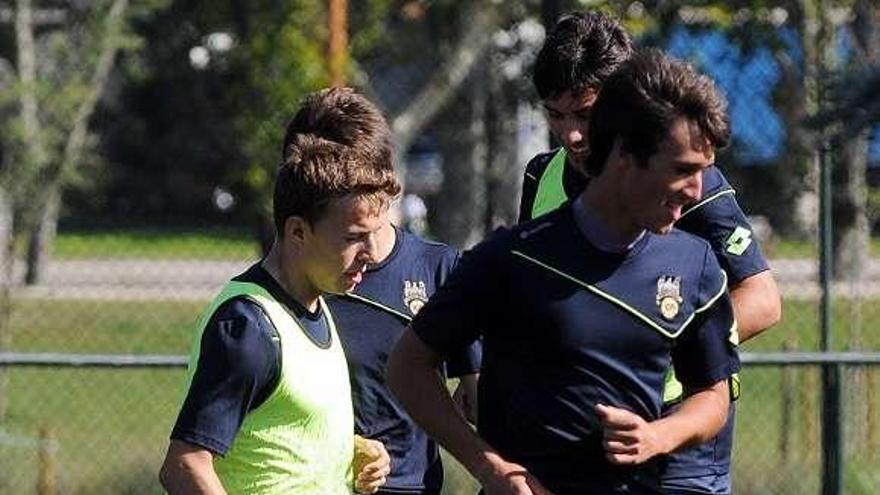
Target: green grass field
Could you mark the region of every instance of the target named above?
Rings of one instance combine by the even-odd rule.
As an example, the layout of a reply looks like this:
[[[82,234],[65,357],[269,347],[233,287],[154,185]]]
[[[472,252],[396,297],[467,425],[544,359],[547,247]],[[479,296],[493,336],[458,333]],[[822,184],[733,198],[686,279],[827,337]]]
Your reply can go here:
[[[818,256],[818,246],[817,242],[800,239],[778,239],[773,242],[771,246],[763,246],[770,257],[788,259],[809,258],[816,259]],[[880,256],[880,239],[876,238],[872,238],[870,242],[870,255],[876,257]]]
[[[55,456],[60,494],[160,494],[155,477],[182,392],[183,370],[139,370],[14,368],[6,372],[8,409],[0,427],[0,495],[33,494],[38,472],[38,450],[32,441],[43,427],[53,431],[59,447]],[[749,368],[743,372],[744,394],[739,407],[735,472],[738,494],[790,494],[819,493],[818,373],[811,369]],[[40,351],[185,354],[189,344],[190,328],[203,304],[162,302],[18,301],[13,306],[11,332],[13,349],[23,351]],[[869,374],[850,367],[846,372],[847,494],[864,495],[880,493],[880,477],[875,466],[880,465],[880,368]],[[817,310],[812,302],[790,302],[785,305],[785,323],[744,347],[749,351],[782,349],[786,344],[800,350],[815,350]],[[843,350],[846,342],[859,341],[862,349],[880,350],[880,308],[875,300],[856,305],[837,300],[835,315],[835,340]],[[447,468],[446,495],[475,494],[473,480],[451,463]]]
[[[53,256],[58,259],[249,259],[258,255],[258,247],[252,232],[239,229],[213,229],[200,230],[148,229],[125,229],[90,231],[63,231],[59,233],[53,249]],[[800,239],[777,239],[766,249],[773,258],[817,258],[816,242]],[[880,238],[873,238],[871,242],[871,255],[880,257]]]
[[[60,232],[53,247],[53,256],[58,259],[251,259],[258,255],[258,245],[252,233],[247,231],[226,229],[211,229],[178,231],[166,229],[125,229],[119,230],[76,232]]]

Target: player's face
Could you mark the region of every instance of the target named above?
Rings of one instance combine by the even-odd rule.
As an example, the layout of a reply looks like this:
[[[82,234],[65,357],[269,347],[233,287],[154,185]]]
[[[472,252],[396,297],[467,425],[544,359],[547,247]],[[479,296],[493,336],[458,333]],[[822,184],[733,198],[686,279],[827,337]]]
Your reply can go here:
[[[631,217],[638,227],[657,233],[668,233],[674,224],[681,216],[683,207],[698,200],[701,196],[703,171],[714,163],[714,148],[708,140],[704,138],[697,124],[685,118],[679,118],[671,125],[668,137],[659,144],[657,152],[649,158],[646,168],[639,167],[634,158],[629,160],[623,189],[625,197],[625,204],[629,206]]]
[[[557,96],[543,100],[543,105],[545,109],[550,130],[553,134],[562,144],[566,150],[569,157],[575,165],[582,166],[585,160],[588,143],[587,136],[590,112],[597,96],[597,91],[588,89],[576,92],[566,91]]]
[[[384,223],[387,223],[387,205],[379,205],[360,196],[350,195],[331,202],[320,219],[310,226],[305,228],[303,239],[303,251],[308,277],[312,285],[321,292],[340,293],[351,291],[361,282],[363,274],[368,264],[377,261],[377,234]]]

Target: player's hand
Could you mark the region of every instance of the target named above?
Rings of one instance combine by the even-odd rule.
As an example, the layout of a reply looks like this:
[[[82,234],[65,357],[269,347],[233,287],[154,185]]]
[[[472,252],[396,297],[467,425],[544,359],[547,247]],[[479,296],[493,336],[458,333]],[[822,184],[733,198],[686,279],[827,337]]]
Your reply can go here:
[[[595,408],[603,427],[603,445],[606,452],[606,458],[612,463],[622,465],[635,465],[640,464],[663,452],[661,439],[653,426],[639,415],[627,410],[600,404],[596,404]]]
[[[353,463],[353,469],[355,480],[355,492],[363,494],[373,494],[386,483],[386,478],[390,471],[390,458],[383,444],[379,441],[355,435],[355,451]]]
[[[478,409],[477,402],[477,380],[476,375],[470,375],[462,377],[452,396],[454,402],[461,413],[470,423],[477,424],[477,413]]]
[[[485,495],[553,495],[553,493],[547,489],[532,475],[522,466],[514,463],[504,462],[496,466],[492,474],[482,477],[481,482]]]

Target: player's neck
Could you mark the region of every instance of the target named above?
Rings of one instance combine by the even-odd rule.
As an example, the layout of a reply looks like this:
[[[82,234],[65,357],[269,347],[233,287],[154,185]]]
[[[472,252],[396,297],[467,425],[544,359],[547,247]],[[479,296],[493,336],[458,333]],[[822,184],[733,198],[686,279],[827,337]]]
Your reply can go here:
[[[606,184],[605,174],[601,174],[589,183],[582,194],[576,199],[575,210],[575,217],[579,227],[588,239],[595,240],[598,225],[603,232],[604,239],[599,243],[614,251],[625,251],[635,243],[644,234],[644,230],[629,220],[625,205],[621,204],[621,198],[614,187],[610,184]]]
[[[315,312],[318,308],[318,301],[321,291],[310,282],[307,275],[296,262],[283,254],[280,241],[276,241],[262,262],[262,266],[290,296],[310,312]]]
[[[377,254],[375,264],[379,264],[385,261],[391,254],[397,241],[397,232],[391,222],[385,222],[376,235],[377,243]]]

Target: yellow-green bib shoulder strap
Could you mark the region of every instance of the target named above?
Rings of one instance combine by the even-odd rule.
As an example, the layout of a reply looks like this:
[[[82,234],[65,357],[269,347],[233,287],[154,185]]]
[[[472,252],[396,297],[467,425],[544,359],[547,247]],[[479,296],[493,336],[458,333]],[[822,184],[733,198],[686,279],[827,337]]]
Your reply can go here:
[[[533,205],[531,218],[535,218],[556,209],[568,199],[565,192],[563,181],[566,159],[566,153],[564,148],[560,148],[554,156],[541,176],[539,181],[535,198]]]

